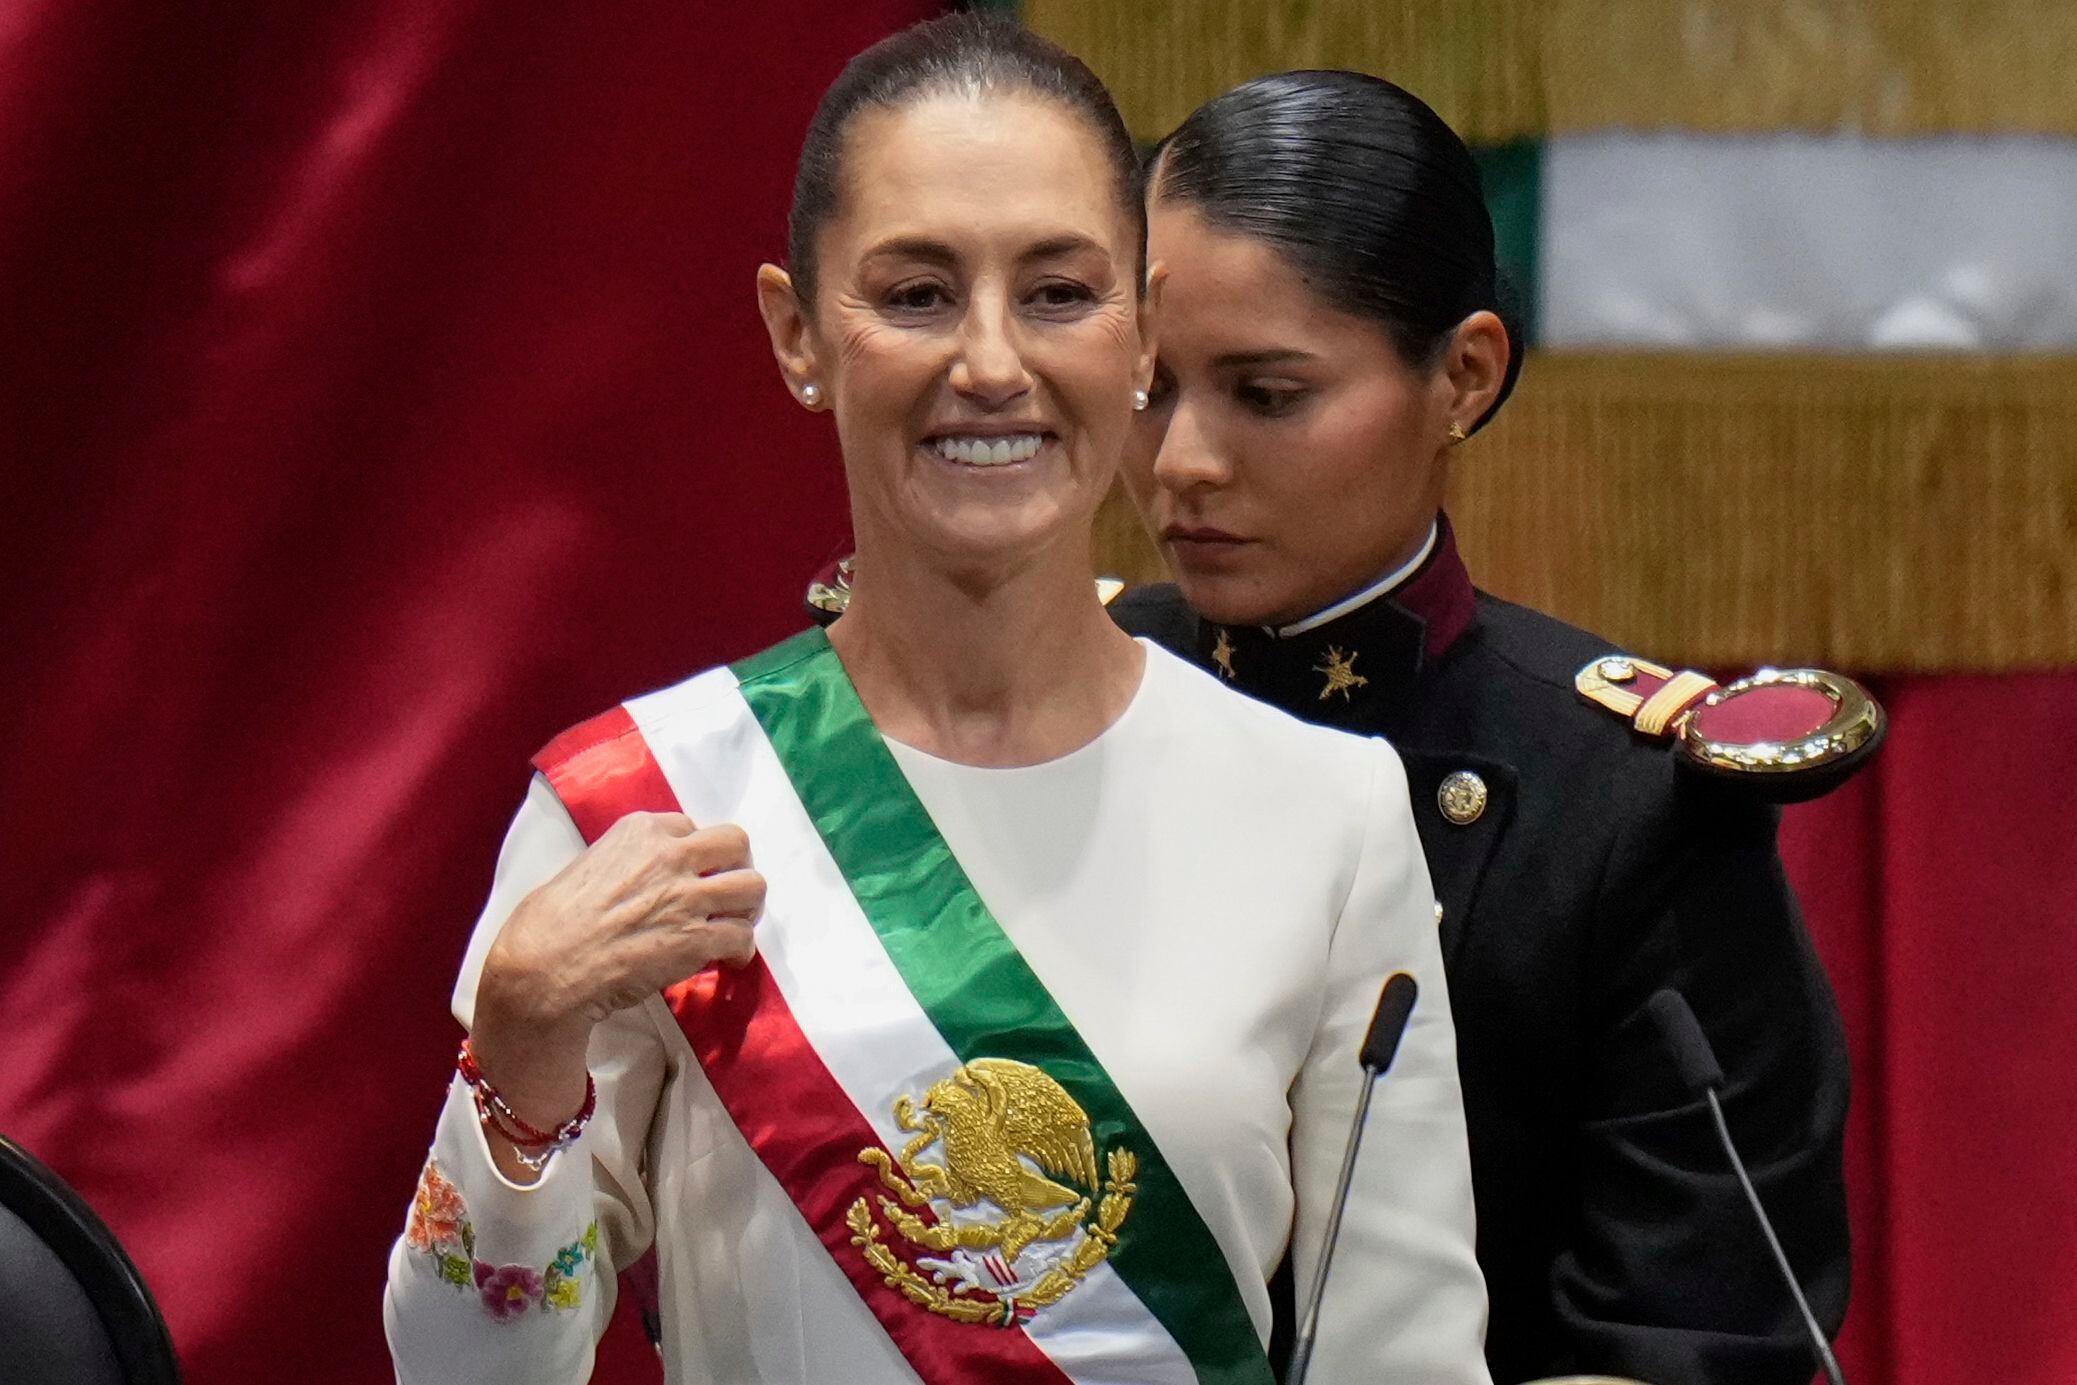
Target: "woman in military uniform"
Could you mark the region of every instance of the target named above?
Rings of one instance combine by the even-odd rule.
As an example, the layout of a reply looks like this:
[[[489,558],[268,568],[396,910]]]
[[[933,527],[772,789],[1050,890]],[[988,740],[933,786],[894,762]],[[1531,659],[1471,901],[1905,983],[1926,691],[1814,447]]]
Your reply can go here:
[[[1497,1382],[1597,1370],[1673,1385],[1805,1385],[1811,1350],[1700,1106],[1682,1091],[1645,1005],[1664,986],[1684,995],[1723,1062],[1728,1121],[1823,1326],[1836,1333],[1847,1305],[1848,1250],[1841,1154],[1848,1066],[1836,1005],[1783,876],[1768,802],[1826,787],[1747,743],[1785,735],[1837,777],[1877,739],[1880,714],[1843,680],[1766,687],[1738,714],[1696,701],[1714,685],[1623,657],[1595,636],[1475,590],[1440,510],[1453,449],[1494,415],[1514,383],[1522,356],[1497,292],[1492,230],[1473,156],[1427,105],[1392,84],[1356,74],[1309,71],[1253,80],[1203,106],[1160,146],[1150,171],[1151,259],[1162,285],[1157,381],[1126,475],[1179,583],[1128,591],[1111,609],[1125,627],[1195,656],[1236,688],[1316,722],[1386,736],[1403,755],[1439,902],[1473,1156],[1479,1255],[1492,1299],[1487,1355]],[[1725,740],[1696,735],[1708,716]]]

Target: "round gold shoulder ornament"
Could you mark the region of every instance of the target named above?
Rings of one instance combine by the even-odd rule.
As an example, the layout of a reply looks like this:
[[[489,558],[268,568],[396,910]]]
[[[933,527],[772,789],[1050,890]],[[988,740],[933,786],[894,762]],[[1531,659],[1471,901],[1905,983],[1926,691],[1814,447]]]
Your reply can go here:
[[[1651,739],[1673,742],[1681,768],[1736,786],[1749,795],[1781,803],[1804,801],[1832,791],[1861,768],[1878,748],[1886,728],[1885,713],[1869,692],[1854,680],[1821,668],[1764,669],[1723,686],[1693,669],[1678,671],[1629,655],[1608,655],[1589,661],[1574,678],[1575,690],[1587,701],[1628,720],[1635,731]]]
[[[1866,689],[1853,680],[1827,670],[1808,668],[1781,670],[1764,669],[1712,691],[1682,717],[1677,744],[1689,766],[1707,773],[1741,780],[1770,779],[1765,796],[1787,802],[1818,796],[1842,781],[1877,747],[1887,726],[1883,710]]]

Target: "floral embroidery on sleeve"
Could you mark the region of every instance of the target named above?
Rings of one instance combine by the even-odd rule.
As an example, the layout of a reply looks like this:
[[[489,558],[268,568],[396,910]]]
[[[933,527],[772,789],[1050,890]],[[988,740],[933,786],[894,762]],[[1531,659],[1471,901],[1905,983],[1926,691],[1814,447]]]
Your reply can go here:
[[[476,1291],[486,1312],[496,1321],[512,1321],[533,1308],[544,1310],[572,1310],[582,1303],[582,1269],[596,1257],[599,1235],[596,1220],[587,1226],[581,1238],[562,1248],[543,1270],[515,1264],[495,1266],[474,1257],[475,1236],[460,1194],[441,1172],[436,1160],[428,1159],[415,1194],[405,1236],[407,1247],[428,1257],[440,1279],[458,1288]]]

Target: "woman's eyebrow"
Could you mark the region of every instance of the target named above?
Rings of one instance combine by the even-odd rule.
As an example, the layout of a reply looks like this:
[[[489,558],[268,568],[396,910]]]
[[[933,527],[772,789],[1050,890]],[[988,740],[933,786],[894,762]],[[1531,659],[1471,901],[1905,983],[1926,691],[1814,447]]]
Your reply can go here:
[[[1087,251],[1103,253],[1105,247],[1090,237],[1077,233],[1066,233],[1041,240],[1028,249],[1021,258],[1028,260],[1058,258]]]
[[[900,235],[878,243],[866,252],[862,259],[891,258],[914,259],[946,266],[956,264],[958,256],[951,246],[923,236]]]
[[[1291,348],[1267,348],[1258,350],[1224,353],[1215,358],[1214,365],[1221,368],[1228,368],[1311,361],[1315,358],[1313,353]]]
[[[926,236],[912,235],[897,235],[876,244],[864,253],[863,259],[890,258],[916,259],[936,264],[949,265],[956,263],[960,256],[950,245]],[[1042,239],[1026,249],[1019,258],[1026,260],[1052,259],[1085,252],[1103,253],[1104,247],[1095,239],[1079,233],[1068,232]]]

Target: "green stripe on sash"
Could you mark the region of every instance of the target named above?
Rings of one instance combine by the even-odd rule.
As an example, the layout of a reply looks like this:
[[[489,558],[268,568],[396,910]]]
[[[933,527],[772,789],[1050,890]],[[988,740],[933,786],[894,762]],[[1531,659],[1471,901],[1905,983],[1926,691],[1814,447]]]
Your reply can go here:
[[[1064,1088],[1089,1117],[1099,1157],[1121,1144],[1139,1156],[1139,1194],[1108,1262],[1190,1359],[1202,1383],[1261,1385],[1273,1376],[1221,1249],[1131,1107],[984,904],[885,745],[824,633],[812,629],[733,666],[741,691],[890,959],[926,1014],[962,1062],[985,1057],[1009,1058],[1040,1067]]]

